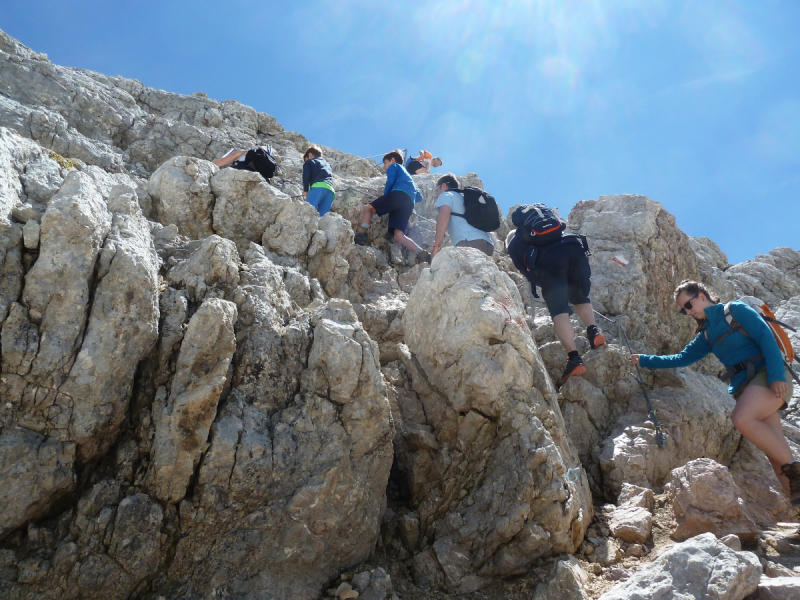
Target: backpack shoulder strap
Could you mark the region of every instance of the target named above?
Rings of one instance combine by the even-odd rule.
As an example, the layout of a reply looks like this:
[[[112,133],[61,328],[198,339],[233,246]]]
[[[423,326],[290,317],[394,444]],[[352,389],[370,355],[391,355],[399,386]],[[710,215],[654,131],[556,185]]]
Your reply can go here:
[[[724,305],[723,316],[729,327],[730,328],[712,341],[710,340],[707,327],[705,331],[706,338],[713,351],[714,346],[720,343],[730,335],[737,332],[740,332],[747,336],[746,332],[742,327],[732,316],[730,308],[730,301]]]

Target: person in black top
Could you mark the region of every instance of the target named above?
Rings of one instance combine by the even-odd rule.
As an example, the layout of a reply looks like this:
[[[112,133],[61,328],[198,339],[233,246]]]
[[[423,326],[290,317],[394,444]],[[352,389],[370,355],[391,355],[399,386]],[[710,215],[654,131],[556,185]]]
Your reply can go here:
[[[529,280],[534,297],[538,297],[536,287],[541,287],[543,297],[553,322],[556,335],[568,354],[567,366],[557,384],[560,388],[571,375],[580,375],[586,372],[586,368],[578,352],[570,319],[570,303],[586,326],[590,347],[595,349],[605,344],[606,338],[597,327],[589,295],[591,284],[591,271],[586,251],[578,236],[567,235],[545,246],[534,246],[526,243],[524,234],[518,229],[507,238],[507,251],[516,268]]]

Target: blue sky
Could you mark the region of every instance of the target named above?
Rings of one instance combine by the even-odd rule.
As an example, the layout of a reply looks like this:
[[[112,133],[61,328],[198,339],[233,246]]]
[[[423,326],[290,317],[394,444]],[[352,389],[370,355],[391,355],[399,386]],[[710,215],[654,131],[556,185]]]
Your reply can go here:
[[[687,234],[714,239],[734,264],[784,244],[800,250],[800,28],[800,2],[641,0],[445,0],[391,3],[362,0],[287,2],[57,2],[5,0],[0,5],[0,28],[54,62],[137,79],[149,86],[185,94],[202,91],[219,100],[234,99],[275,116],[281,124],[317,142],[364,156],[399,148],[428,149],[445,160],[440,172],[477,172],[505,209],[516,203],[542,201],[568,211],[577,201],[617,193],[640,193],[661,202]]]

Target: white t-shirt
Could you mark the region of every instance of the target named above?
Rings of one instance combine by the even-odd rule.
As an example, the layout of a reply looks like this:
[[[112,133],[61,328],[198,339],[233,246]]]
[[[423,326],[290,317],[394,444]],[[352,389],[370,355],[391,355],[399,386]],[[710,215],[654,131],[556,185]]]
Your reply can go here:
[[[447,228],[447,232],[453,245],[457,245],[460,241],[471,241],[479,239],[492,243],[489,233],[480,230],[470,225],[465,218],[458,216],[451,216]],[[460,193],[452,191],[447,191],[440,194],[437,199],[436,208],[438,209],[443,206],[449,206],[452,213],[464,214],[464,202],[463,197]]]

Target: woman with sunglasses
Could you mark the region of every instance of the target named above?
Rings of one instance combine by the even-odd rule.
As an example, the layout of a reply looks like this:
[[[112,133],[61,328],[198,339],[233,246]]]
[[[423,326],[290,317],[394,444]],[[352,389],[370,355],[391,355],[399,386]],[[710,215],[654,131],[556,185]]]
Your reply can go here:
[[[784,489],[794,505],[800,505],[800,463],[794,460],[789,446],[784,436],[778,411],[786,407],[792,396],[792,380],[786,370],[781,352],[769,327],[758,313],[746,304],[736,301],[730,302],[730,314],[742,329],[733,332],[724,315],[724,306],[699,282],[685,280],[675,289],[675,299],[682,313],[695,319],[698,324],[698,335],[678,354],[663,356],[636,354],[631,356],[632,364],[655,369],[684,367],[699,361],[711,352],[723,363],[730,378],[728,390],[737,401],[731,416],[734,426],[747,439],[765,453]]]

